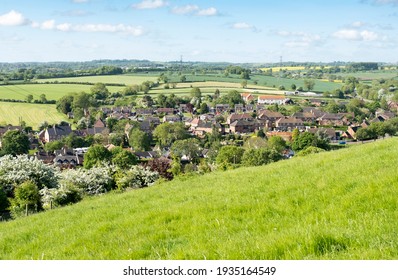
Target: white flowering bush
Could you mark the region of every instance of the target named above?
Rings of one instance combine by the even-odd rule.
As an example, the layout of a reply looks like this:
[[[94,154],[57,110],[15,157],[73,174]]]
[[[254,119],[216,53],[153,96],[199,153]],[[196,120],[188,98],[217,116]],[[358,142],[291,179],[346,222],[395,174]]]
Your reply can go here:
[[[7,155],[0,158],[0,185],[3,185],[5,189],[11,190],[17,185],[21,184],[27,181],[32,181],[41,189],[45,187],[49,188],[53,188],[57,187],[59,175],[59,170],[52,166],[44,164],[43,162],[37,159],[26,155],[22,155],[15,157]]]
[[[104,193],[108,191],[113,187],[114,183],[112,175],[114,171],[114,167],[109,165],[106,165],[89,168],[91,169],[64,170],[61,175],[60,185],[64,185],[67,184],[71,184],[84,191],[85,194],[90,195],[96,195]]]
[[[148,168],[142,166],[136,165],[138,166],[132,166],[129,170],[125,171],[119,173],[116,179],[116,184],[119,189],[134,188],[140,188],[144,187],[149,186],[155,182],[159,177],[159,173],[155,171],[152,171]]]
[[[41,201],[44,209],[48,210],[48,209],[71,204],[76,203],[83,199],[83,191],[76,186],[71,183],[72,182],[61,181],[59,188],[47,189],[49,188],[43,188],[41,191],[40,189]]]

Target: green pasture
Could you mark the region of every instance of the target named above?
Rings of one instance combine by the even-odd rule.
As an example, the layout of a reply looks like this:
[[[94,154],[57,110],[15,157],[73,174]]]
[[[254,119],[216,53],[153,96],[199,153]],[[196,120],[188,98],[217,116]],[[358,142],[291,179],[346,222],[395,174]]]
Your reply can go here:
[[[181,177],[169,182],[163,182],[151,187],[122,193],[113,193],[84,200],[76,205],[60,208],[13,221],[0,223],[0,259],[29,260],[45,259],[56,260],[76,259],[113,260],[188,260],[321,260],[396,260],[398,256],[398,161],[398,139],[393,138],[339,150],[282,161],[265,166],[214,172],[206,175]]]
[[[48,101],[49,100],[57,100],[63,96],[70,93],[81,92],[83,91],[89,93],[91,88],[94,86],[90,85],[65,84],[20,84],[16,85],[6,85],[0,86],[0,99],[5,99],[26,100],[27,95],[31,94],[35,99],[39,100],[41,94],[45,94]],[[116,92],[121,91],[124,87],[109,86],[107,87],[110,92]]]
[[[59,82],[74,82],[105,83],[113,83],[129,85],[137,84],[141,84],[146,81],[157,81],[158,76],[148,75],[106,75],[102,76],[86,76],[76,77],[64,78],[42,79],[36,81],[42,83],[50,82],[51,83],[58,81]]]
[[[66,116],[58,112],[54,104],[36,104],[18,103],[0,102],[0,125],[12,124],[13,125],[20,125],[20,119],[26,122],[27,125],[37,129],[40,124],[46,121],[50,124],[54,124],[63,121],[68,121]]]

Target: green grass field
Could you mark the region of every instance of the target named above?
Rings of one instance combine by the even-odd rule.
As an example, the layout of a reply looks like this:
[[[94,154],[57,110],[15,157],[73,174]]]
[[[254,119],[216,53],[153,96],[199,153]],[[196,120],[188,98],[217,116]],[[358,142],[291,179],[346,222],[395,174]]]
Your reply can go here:
[[[94,86],[90,85],[65,84],[21,84],[17,85],[12,85],[0,86],[0,99],[7,99],[26,100],[26,96],[30,94],[33,95],[34,99],[40,100],[40,94],[45,94],[48,100],[57,100],[63,96],[71,93],[80,92],[84,91],[89,93],[91,88]],[[111,92],[116,92],[120,91],[125,87],[107,86],[108,90]]]
[[[148,75],[133,75],[127,74],[129,75],[115,75],[93,76],[86,76],[78,77],[64,78],[44,79],[36,80],[40,83],[59,81],[68,82],[80,82],[101,83],[114,83],[130,85],[136,84],[140,84],[146,81],[156,81],[158,76]]]
[[[10,124],[15,125],[19,125],[19,118],[26,122],[27,125],[37,129],[40,124],[46,121],[50,124],[58,123],[62,121],[67,121],[66,116],[60,113],[56,110],[55,105],[47,104],[36,104],[16,103],[0,102],[0,124],[3,125]]]
[[[379,70],[377,71],[358,72],[356,73],[345,73],[337,74],[345,77],[352,76],[365,81],[369,81],[377,79],[390,79],[398,77],[398,70]]]
[[[54,210],[13,221],[0,223],[0,259],[203,259],[305,260],[310,259],[398,259],[398,177],[397,173],[398,139],[394,138],[334,151],[279,162],[262,167],[245,168],[193,177],[182,178],[150,187],[120,194],[114,193],[87,199],[75,205]]]

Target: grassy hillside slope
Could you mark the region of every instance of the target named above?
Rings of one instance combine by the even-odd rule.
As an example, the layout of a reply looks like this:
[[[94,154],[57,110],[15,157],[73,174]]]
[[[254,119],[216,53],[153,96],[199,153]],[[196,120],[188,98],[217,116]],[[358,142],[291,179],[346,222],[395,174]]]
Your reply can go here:
[[[179,179],[144,189],[136,190],[121,194],[114,193],[97,198],[92,198],[75,205],[5,223],[0,223],[0,259],[398,259],[398,139],[394,138],[332,152],[323,153],[276,163],[264,167],[242,168],[225,172],[219,172],[198,177]]]

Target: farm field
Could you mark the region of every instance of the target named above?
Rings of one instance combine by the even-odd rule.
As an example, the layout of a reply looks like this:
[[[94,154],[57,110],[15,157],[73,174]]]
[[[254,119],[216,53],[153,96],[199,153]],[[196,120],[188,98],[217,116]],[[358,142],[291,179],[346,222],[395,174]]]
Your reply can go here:
[[[40,100],[39,96],[42,94],[46,95],[47,100],[57,100],[63,96],[70,93],[79,92],[90,92],[92,85],[63,84],[62,84],[20,84],[16,85],[10,85],[0,86],[0,99],[5,99],[26,100],[26,96],[30,94],[33,95],[34,99]],[[110,87],[107,87],[110,92],[116,92],[121,90],[125,87],[108,86]]]
[[[304,79],[294,79],[280,78],[269,76],[257,75],[253,75],[252,77],[252,81],[257,81],[258,85],[269,86],[273,86],[274,84],[277,88],[281,85],[285,87],[286,91],[292,90],[291,89],[291,85],[294,84],[298,87],[303,87],[304,89]],[[315,84],[313,92],[314,91],[320,92],[331,91],[341,88],[342,84],[338,83],[318,80],[315,80]],[[249,80],[249,84],[251,83]]]
[[[243,168],[197,176],[182,177],[170,182],[163,182],[151,187],[122,193],[113,193],[85,200],[75,205],[61,208],[0,224],[0,259],[46,259],[145,260],[217,259],[230,260],[335,260],[396,260],[398,256],[398,215],[397,211],[398,179],[397,175],[398,137],[362,145],[356,145],[345,149],[282,161],[261,167]]]
[[[125,75],[115,75],[93,76],[86,76],[66,78],[43,79],[37,80],[37,82],[42,83],[59,81],[68,82],[78,82],[101,83],[115,83],[128,85],[139,84],[146,81],[156,81],[158,76],[148,75],[133,75],[127,74]]]
[[[14,125],[19,125],[19,118],[26,122],[27,125],[33,127],[33,129],[37,129],[40,124],[46,121],[50,124],[54,124],[63,121],[68,121],[65,115],[62,114],[57,111],[54,104],[34,104],[18,103],[0,102],[0,124],[3,125],[11,124]]]
[[[398,78],[398,70],[391,70],[389,71],[378,71],[350,73],[341,73],[337,74],[340,75],[344,77],[352,76],[357,78],[361,80],[369,81],[377,79],[387,79]]]

